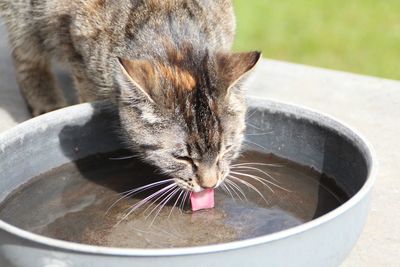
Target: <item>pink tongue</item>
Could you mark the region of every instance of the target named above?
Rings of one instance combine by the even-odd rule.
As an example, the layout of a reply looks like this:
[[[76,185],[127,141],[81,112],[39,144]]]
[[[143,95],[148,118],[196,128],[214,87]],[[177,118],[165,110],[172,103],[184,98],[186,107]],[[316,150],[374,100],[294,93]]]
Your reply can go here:
[[[192,211],[195,211],[203,209],[209,209],[214,207],[214,189],[207,189],[197,193],[195,192],[191,192],[190,197],[191,201]]]

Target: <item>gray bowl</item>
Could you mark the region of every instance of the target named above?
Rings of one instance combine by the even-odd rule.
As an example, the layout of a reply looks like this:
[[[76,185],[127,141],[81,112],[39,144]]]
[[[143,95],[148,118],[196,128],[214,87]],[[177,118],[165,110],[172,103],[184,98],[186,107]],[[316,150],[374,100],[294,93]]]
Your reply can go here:
[[[376,173],[375,159],[372,149],[364,139],[352,129],[331,118],[306,109],[294,106],[260,99],[250,98],[248,102],[250,107],[248,123],[257,127],[248,127],[252,133],[269,132],[269,135],[249,135],[249,140],[264,147],[270,152],[301,164],[311,166],[318,170],[336,178],[338,183],[351,197],[347,202],[330,212],[307,223],[279,232],[255,238],[223,244],[197,247],[166,249],[129,249],[91,246],[53,239],[28,232],[0,220],[0,266],[42,267],[47,266],[90,266],[103,267],[116,266],[120,267],[129,266],[305,266],[338,266],[353,247],[361,232],[368,212],[372,186]],[[0,201],[4,200],[8,194],[35,176],[62,164],[100,152],[109,152],[121,147],[110,126],[116,119],[105,103],[77,105],[46,114],[23,123],[0,136]]]

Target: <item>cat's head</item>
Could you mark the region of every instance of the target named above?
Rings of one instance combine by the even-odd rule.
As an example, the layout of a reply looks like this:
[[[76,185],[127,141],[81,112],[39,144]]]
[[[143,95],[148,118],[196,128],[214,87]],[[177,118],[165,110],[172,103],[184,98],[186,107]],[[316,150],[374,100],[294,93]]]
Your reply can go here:
[[[236,53],[222,53],[197,55],[185,56],[178,52],[168,54],[167,60],[133,59],[119,59],[121,73],[117,76],[120,92],[119,103],[119,111],[124,135],[129,146],[133,149],[142,153],[143,157],[159,168],[163,172],[171,176],[180,187],[192,191],[198,192],[206,188],[213,188],[219,186],[229,172],[229,167],[232,160],[238,157],[245,132],[245,119],[246,107],[244,94],[241,87],[243,82],[260,58],[260,52]]]

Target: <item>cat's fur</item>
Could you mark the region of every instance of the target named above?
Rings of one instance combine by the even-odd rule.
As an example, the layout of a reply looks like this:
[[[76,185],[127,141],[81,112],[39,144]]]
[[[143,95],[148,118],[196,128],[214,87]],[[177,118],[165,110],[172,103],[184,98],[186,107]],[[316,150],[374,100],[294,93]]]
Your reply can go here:
[[[118,107],[123,132],[130,147],[141,152],[145,158],[176,179],[176,183],[189,190],[199,191],[203,188],[218,186],[229,171],[229,164],[238,154],[242,141],[245,127],[244,118],[246,109],[241,83],[260,58],[260,53],[256,52],[234,54],[230,52],[235,32],[235,22],[231,0],[71,0],[67,1],[51,0],[0,0],[0,12],[9,30],[9,35],[19,86],[34,116],[66,105],[50,71],[50,60],[54,57],[69,64],[81,102],[105,98],[110,99]]]

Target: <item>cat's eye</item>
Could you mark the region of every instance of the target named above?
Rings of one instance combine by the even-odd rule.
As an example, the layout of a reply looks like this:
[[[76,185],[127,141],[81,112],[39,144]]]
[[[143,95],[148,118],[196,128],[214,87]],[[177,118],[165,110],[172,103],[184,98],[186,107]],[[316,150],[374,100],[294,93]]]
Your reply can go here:
[[[197,167],[197,165],[194,160],[190,157],[186,156],[175,156],[174,154],[174,156],[177,160],[184,161],[196,167]]]

